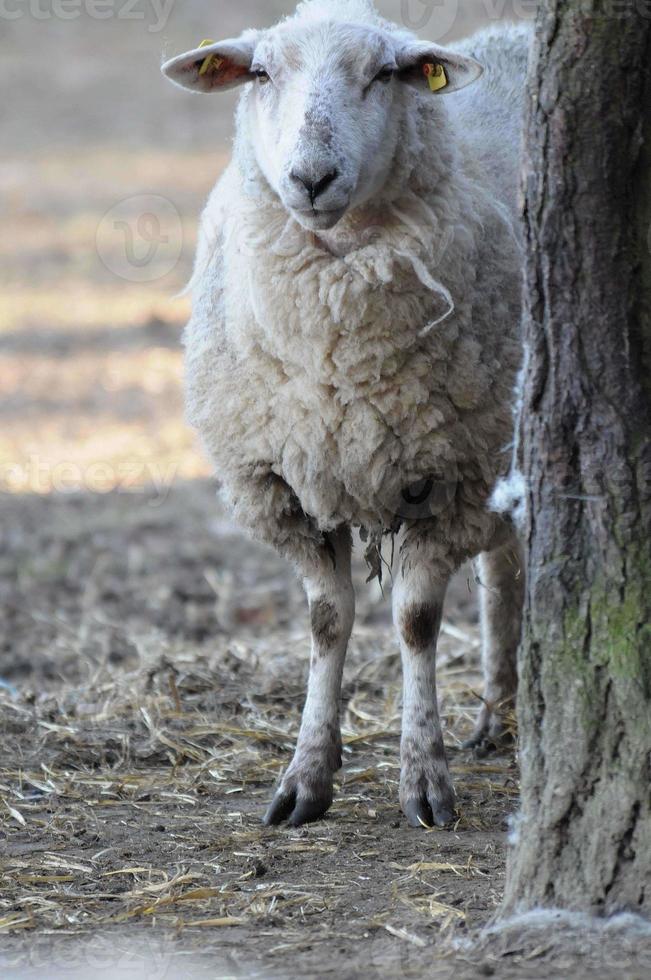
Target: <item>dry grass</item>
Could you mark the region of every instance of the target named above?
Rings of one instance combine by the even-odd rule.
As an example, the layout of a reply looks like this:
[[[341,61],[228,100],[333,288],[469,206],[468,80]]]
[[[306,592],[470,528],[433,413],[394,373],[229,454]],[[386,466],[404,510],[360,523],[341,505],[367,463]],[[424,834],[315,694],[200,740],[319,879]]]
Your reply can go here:
[[[376,959],[382,971],[408,948],[410,963],[424,961],[441,940],[486,920],[498,903],[503,867],[502,833],[518,790],[512,757],[479,762],[457,748],[478,713],[477,631],[467,617],[472,604],[464,578],[455,587],[442,640],[440,683],[453,774],[459,794],[460,818],[453,831],[418,833],[406,829],[397,805],[400,677],[386,605],[359,567],[359,617],[346,674],[343,718],[345,765],[329,819],[302,830],[265,830],[259,820],[280,771],[291,757],[303,698],[308,645],[306,616],[298,586],[275,556],[239,539],[218,514],[210,486],[191,484],[173,489],[165,499],[149,496],[5,498],[13,529],[12,561],[0,566],[5,611],[13,609],[9,681],[21,690],[17,697],[0,693],[0,836],[2,840],[0,928],[9,949],[22,950],[21,936],[47,937],[54,946],[111,929],[154,929],[193,947],[215,942],[245,963],[272,969],[299,955],[307,970],[322,970],[334,929],[347,956]],[[9,581],[17,568],[19,590]]]
[[[100,671],[92,687],[36,699],[35,705],[4,700],[8,729],[3,738],[3,758],[14,760],[0,770],[3,807],[0,824],[4,840],[0,931],[31,930],[85,934],[130,921],[173,929],[176,935],[197,929],[247,929],[247,958],[254,957],[262,940],[265,957],[326,941],[334,922],[348,921],[348,933],[358,941],[379,929],[424,950],[444,931],[482,920],[494,908],[502,860],[491,839],[501,827],[514,773],[509,763],[452,766],[463,807],[454,833],[412,834],[401,826],[397,806],[397,735],[393,713],[382,714],[388,702],[363,688],[354,692],[375,722],[352,722],[349,710],[344,725],[347,767],[329,821],[302,831],[264,831],[258,819],[277,776],[288,760],[297,728],[300,687],[285,676],[281,692],[254,693],[256,669],[246,656],[237,660],[246,710],[215,711],[215,692],[228,688],[234,663],[224,650],[219,656],[197,653],[116,678]],[[387,841],[393,841],[395,860],[388,860]],[[462,707],[465,712],[473,705],[470,693]]]

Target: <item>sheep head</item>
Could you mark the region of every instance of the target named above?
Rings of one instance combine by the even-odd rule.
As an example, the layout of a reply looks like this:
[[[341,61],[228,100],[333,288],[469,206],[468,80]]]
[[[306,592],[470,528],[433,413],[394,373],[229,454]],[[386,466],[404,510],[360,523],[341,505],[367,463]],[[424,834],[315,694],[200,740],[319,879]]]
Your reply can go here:
[[[161,70],[176,84],[195,91],[210,93],[247,83],[243,108],[259,168],[288,211],[305,227],[314,231],[332,228],[348,210],[369,200],[379,193],[389,178],[407,113],[419,93],[425,98],[437,98],[462,88],[480,76],[482,69],[477,62],[420,39],[379,17],[368,0],[311,0],[300,5],[295,15],[266,31],[247,31],[240,38],[205,44],[167,62]],[[435,69],[440,83],[434,91],[428,79]]]

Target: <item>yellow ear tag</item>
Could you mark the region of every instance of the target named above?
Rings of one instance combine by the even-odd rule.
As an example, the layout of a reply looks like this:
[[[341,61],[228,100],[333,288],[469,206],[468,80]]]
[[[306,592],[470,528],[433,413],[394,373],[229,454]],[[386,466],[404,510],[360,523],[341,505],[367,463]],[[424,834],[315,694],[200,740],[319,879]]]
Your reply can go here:
[[[199,76],[205,75],[212,65],[217,70],[224,61],[213,54],[207,57],[202,64],[199,70]],[[202,48],[217,43],[213,40],[209,39],[201,40],[201,42],[197,47]]]
[[[444,69],[441,64],[431,64],[424,64],[424,73],[427,78],[430,90],[434,92],[438,91],[444,88],[448,85],[448,80]]]

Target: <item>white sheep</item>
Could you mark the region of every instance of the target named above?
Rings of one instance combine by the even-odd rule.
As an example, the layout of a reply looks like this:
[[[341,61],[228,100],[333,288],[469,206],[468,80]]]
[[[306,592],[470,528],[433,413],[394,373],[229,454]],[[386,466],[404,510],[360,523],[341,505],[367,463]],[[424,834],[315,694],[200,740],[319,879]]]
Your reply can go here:
[[[215,187],[204,213],[193,285],[193,315],[186,331],[188,412],[214,460],[224,493],[238,523],[290,559],[303,577],[311,611],[312,653],[307,698],[295,753],[264,820],[295,825],[321,817],[333,800],[333,775],[342,763],[339,709],[343,664],[355,613],[350,568],[351,528],[360,528],[374,568],[383,534],[399,535],[393,603],[403,662],[404,692],[400,801],[411,826],[444,825],[454,818],[455,800],[440,727],[435,684],[435,651],[447,582],[463,561],[479,555],[487,696],[472,744],[496,737],[500,728],[499,706],[514,695],[522,587],[512,526],[487,506],[492,487],[508,468],[513,386],[520,359],[521,253],[515,219],[519,136],[528,33],[506,26],[481,34],[450,52],[380,18],[369,0],[309,0],[276,27],[192,50],[164,64],[163,73],[184,88],[209,93],[242,83],[233,160]]]

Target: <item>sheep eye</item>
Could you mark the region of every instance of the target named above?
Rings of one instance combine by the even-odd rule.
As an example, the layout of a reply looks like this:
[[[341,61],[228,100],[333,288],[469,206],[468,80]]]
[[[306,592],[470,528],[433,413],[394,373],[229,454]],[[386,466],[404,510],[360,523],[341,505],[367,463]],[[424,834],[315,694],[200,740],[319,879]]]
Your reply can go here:
[[[255,75],[261,84],[265,84],[270,81],[270,77],[267,71],[262,68],[259,68],[254,70]]]
[[[394,73],[394,69],[390,66],[385,66],[378,73],[375,77],[374,81],[378,81],[384,84],[388,84],[393,77]]]

